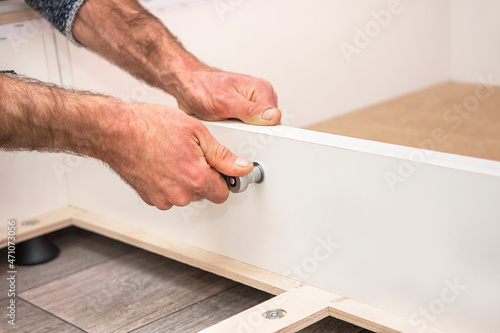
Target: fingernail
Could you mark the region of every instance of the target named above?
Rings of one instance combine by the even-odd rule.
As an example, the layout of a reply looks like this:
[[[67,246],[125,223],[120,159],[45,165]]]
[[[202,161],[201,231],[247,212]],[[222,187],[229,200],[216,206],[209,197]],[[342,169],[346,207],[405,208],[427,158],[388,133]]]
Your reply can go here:
[[[238,157],[235,162],[235,164],[241,167],[247,167],[251,162],[249,160],[239,157]]]
[[[278,111],[274,108],[270,108],[270,109],[265,110],[261,117],[265,120],[271,120],[276,116]]]

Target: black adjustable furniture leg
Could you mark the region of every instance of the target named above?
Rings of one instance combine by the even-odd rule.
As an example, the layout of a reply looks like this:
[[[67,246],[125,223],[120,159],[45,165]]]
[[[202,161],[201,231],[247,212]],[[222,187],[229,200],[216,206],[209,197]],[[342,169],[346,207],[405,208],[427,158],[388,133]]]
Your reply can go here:
[[[50,261],[54,259],[59,255],[60,251],[58,247],[50,241],[46,235],[44,235],[22,242],[16,245],[16,264],[23,265],[36,265],[44,263]]]

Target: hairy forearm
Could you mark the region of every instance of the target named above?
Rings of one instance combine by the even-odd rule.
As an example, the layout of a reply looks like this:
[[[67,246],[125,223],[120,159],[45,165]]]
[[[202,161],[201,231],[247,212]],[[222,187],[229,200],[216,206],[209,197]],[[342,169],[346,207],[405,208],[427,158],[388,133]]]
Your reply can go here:
[[[26,78],[16,78],[5,75],[0,75],[0,148],[7,149],[14,149],[67,151],[99,158],[106,153],[107,148],[106,143],[112,141],[113,131],[120,128],[117,124],[123,121],[126,114],[117,110],[123,107],[121,102],[108,97],[64,90],[57,87]]]
[[[79,43],[103,56],[147,83],[160,88],[174,95],[184,72],[192,71],[203,65],[193,56],[185,50],[181,44],[159,20],[145,9],[135,0],[111,0],[107,1],[95,0],[86,0],[78,12],[74,23],[73,34]]]

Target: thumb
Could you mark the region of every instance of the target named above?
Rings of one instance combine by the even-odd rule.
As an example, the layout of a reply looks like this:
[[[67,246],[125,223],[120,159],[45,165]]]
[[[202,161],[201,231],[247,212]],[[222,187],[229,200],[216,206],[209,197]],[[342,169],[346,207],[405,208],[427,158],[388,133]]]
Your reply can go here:
[[[234,176],[236,177],[245,175],[251,172],[253,168],[253,163],[247,159],[239,157],[231,152],[228,148],[222,145],[214,138],[211,135],[208,131],[200,139],[200,146],[204,154],[207,161],[213,168],[219,172],[229,176]]]
[[[274,125],[279,124],[281,117],[281,111],[273,105],[266,105],[251,101],[238,94],[229,105],[229,111],[231,117],[239,119],[248,124],[257,125]]]

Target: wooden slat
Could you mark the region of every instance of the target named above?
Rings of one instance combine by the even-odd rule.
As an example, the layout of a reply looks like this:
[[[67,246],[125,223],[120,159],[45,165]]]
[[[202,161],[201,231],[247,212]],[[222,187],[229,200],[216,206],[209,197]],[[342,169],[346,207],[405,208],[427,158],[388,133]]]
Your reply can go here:
[[[230,318],[202,331],[202,333],[235,332],[279,332],[295,332],[308,326],[328,316],[329,314],[327,303],[332,294],[307,286],[302,286],[293,289]],[[279,319],[265,319],[263,315],[267,310],[282,309],[286,310],[286,315]]]
[[[9,304],[10,298],[6,298],[0,301],[0,306],[2,315],[2,319],[0,321],[0,332],[8,333],[33,332],[57,332],[74,333],[85,332],[54,316],[19,298],[16,298],[16,317],[15,326],[10,325],[8,322],[8,318],[5,310]]]
[[[330,292],[306,285],[292,289],[270,300],[245,311],[203,331],[203,333],[230,332],[235,332],[239,330],[249,330],[253,332],[294,332],[307,327],[329,316],[341,319],[372,331],[392,333],[403,332],[419,332],[421,329],[417,323],[406,318],[391,314]],[[285,310],[287,314],[282,318],[273,320],[263,319],[262,315],[265,311],[277,308]],[[428,327],[425,332],[432,333],[445,333],[438,329]]]
[[[17,243],[64,228],[72,225],[71,217],[74,211],[71,207],[66,207],[38,216],[37,218],[26,221],[17,221],[16,228],[15,243]],[[7,228],[2,228],[0,239],[0,248],[7,246]]]
[[[33,10],[29,8],[25,9],[11,12],[0,13],[0,25],[8,24],[12,23],[25,21],[39,18],[41,17],[38,13]]]
[[[449,153],[495,160],[500,160],[500,87],[449,82],[372,106],[307,127],[311,130],[419,148],[424,148]],[[433,134],[437,130],[442,132],[445,139],[433,139]],[[478,102],[476,108],[474,102]]]
[[[142,250],[137,250],[113,260],[84,270],[31,290],[20,294],[20,297],[66,321],[70,322],[86,331],[93,332],[127,332],[219,293],[235,285],[234,282]],[[100,272],[106,272],[104,278]]]

